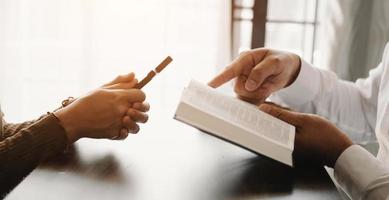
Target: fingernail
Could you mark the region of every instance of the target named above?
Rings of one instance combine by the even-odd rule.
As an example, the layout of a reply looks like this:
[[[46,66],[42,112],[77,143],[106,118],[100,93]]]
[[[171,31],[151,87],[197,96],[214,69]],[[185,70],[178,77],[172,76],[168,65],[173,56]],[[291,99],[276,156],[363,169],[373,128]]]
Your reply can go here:
[[[259,107],[260,110],[264,112],[268,113],[271,108],[269,105],[265,104],[261,104]]]
[[[248,91],[252,91],[256,89],[257,85],[257,83],[255,81],[251,80],[247,80],[245,86],[245,87]]]
[[[128,132],[127,132],[123,134],[121,139],[124,140],[128,137]]]

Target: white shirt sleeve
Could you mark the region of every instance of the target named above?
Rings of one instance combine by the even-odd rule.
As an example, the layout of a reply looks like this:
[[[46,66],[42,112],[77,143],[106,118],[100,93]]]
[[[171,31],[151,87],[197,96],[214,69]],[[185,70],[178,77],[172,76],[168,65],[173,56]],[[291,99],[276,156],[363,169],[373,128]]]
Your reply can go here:
[[[380,161],[363,148],[357,145],[352,145],[344,151],[338,159],[336,163],[334,168],[334,172],[335,178],[341,187],[349,194],[352,199],[359,199],[374,200],[387,199],[389,196],[389,169]]]
[[[270,97],[271,101],[288,106],[297,111],[309,113],[314,113],[325,117],[335,124],[352,138],[354,142],[371,141],[375,140],[374,128],[376,121],[377,100],[378,96],[379,86],[382,69],[381,65],[370,71],[369,77],[365,79],[360,79],[354,82],[340,80],[333,72],[315,68],[303,60],[302,61],[300,72],[296,80],[290,86],[275,93]]]
[[[368,78],[358,80],[354,83],[352,82],[339,80],[333,72],[318,69],[314,67],[302,60],[302,65],[298,76],[294,83],[288,87],[274,94],[271,98],[271,100],[288,106],[298,111],[318,114],[325,117],[334,123],[345,132],[356,142],[371,140],[375,140],[374,128],[376,121],[378,99],[378,95],[383,68],[381,63],[377,68],[370,71]],[[386,199],[389,194],[389,169],[380,161],[364,149],[357,145],[353,145],[343,152],[336,162],[334,171],[335,177],[343,189],[354,199]]]

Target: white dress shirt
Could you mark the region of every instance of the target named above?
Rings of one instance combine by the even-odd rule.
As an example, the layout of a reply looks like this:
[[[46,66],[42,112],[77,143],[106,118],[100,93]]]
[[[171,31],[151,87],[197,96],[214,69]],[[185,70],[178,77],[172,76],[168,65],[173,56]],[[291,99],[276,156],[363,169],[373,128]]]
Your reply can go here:
[[[368,77],[364,79],[359,79],[355,82],[341,80],[332,72],[318,69],[313,67],[305,61],[302,61],[301,70],[295,82],[288,87],[281,90],[272,96],[271,100],[288,106],[298,111],[318,114],[325,117],[334,123],[351,137],[354,142],[359,143],[369,141],[378,140],[379,148],[377,158],[358,145],[353,145],[344,151],[338,159],[335,165],[334,170],[335,178],[343,189],[349,194],[352,199],[389,199],[389,42],[386,46],[382,61],[376,68],[371,70]]]

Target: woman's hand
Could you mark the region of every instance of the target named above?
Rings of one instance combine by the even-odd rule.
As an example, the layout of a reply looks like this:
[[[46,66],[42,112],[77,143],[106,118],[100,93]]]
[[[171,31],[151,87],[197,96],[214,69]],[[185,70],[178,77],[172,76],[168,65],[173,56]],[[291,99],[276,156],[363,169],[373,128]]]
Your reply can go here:
[[[145,95],[142,91],[135,89],[98,89],[78,99],[66,107],[55,112],[55,114],[59,119],[62,125],[65,129],[68,135],[69,142],[71,143],[83,137],[94,138],[103,138],[116,139],[124,137],[122,131],[123,127],[129,130],[132,128],[123,124],[124,119],[131,104],[138,102],[143,102],[145,99]]]
[[[148,112],[150,108],[150,105],[146,102],[136,102],[128,109],[126,114],[123,119],[122,122],[125,128],[122,128],[120,136],[116,139],[124,139],[128,136],[128,132],[135,134],[139,132],[140,129],[138,124],[136,123],[146,123],[148,120],[148,115],[145,113]]]
[[[294,156],[300,158],[307,159],[311,161],[332,167],[335,165],[336,161],[343,151],[353,144],[351,141],[346,135],[327,120],[319,116],[315,115],[299,113],[289,110],[284,109],[278,106],[272,105],[265,103],[260,106],[261,110],[290,124],[294,125],[296,128],[295,143]]]
[[[148,115],[145,113],[150,110],[150,105],[146,102],[141,103],[136,103],[130,106],[126,114],[123,118],[123,123],[124,127],[120,130],[120,135],[113,139],[125,139],[128,135],[129,132],[134,134],[138,133],[140,129],[138,123],[146,123],[148,119]],[[111,89],[129,89],[133,88],[137,85],[138,81],[135,77],[135,75],[132,71],[131,73],[117,76],[114,80],[104,85],[100,88]]]
[[[149,104],[145,102],[145,95],[142,91],[132,88],[138,83],[133,73],[129,74],[119,76],[109,83],[104,85],[100,88],[91,92],[84,96],[77,99],[66,107],[55,112],[55,114],[60,120],[68,135],[69,143],[74,142],[80,138],[84,137],[97,138],[122,139],[126,138],[128,136],[128,132],[135,133],[139,132],[139,127],[136,123],[144,123],[147,121],[148,117],[146,113],[149,109]]]
[[[299,73],[300,67],[300,57],[292,53],[279,51],[263,48],[251,50],[243,53],[236,59],[222,72],[209,82],[209,86],[216,88],[237,77],[234,89],[238,96],[242,99],[258,105],[264,101],[271,93],[288,86],[293,83]]]

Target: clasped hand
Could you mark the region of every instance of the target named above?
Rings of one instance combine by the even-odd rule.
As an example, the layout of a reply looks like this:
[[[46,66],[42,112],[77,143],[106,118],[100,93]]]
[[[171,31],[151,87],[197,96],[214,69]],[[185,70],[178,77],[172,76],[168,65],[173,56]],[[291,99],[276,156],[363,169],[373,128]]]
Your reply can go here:
[[[139,130],[139,125],[136,123],[146,123],[149,117],[146,113],[150,108],[149,104],[145,101],[146,96],[141,90],[133,88],[138,82],[133,72],[126,75],[119,76],[112,81],[95,90],[77,99],[69,105],[53,113],[59,118],[61,124],[66,131],[69,143],[72,143],[83,137],[94,138],[125,139],[129,133],[137,133]]]

